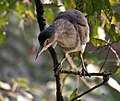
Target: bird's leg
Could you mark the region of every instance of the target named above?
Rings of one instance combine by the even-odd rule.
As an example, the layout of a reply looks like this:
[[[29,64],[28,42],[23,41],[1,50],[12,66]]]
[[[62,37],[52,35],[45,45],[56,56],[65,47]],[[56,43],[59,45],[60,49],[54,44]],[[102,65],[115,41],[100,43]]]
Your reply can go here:
[[[88,72],[86,67],[85,66],[83,58],[83,53],[80,53],[81,60],[82,66],[82,73],[84,77],[86,73],[87,74],[89,75],[90,78],[90,74]]]
[[[74,63],[72,59],[68,53],[66,53],[65,56],[67,61],[70,66],[70,69],[76,69],[76,65]]]
[[[63,63],[66,59],[66,57],[64,57],[62,61],[60,63],[59,67],[61,68]]]
[[[66,59],[66,57],[64,57],[61,61],[58,66],[58,68],[56,72],[56,74],[60,74],[59,73],[62,68],[62,65],[63,63]]]

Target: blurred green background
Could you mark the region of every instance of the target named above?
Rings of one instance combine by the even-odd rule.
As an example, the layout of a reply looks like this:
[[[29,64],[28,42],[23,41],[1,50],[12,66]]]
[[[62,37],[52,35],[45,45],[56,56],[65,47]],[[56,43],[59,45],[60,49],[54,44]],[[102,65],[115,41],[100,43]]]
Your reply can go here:
[[[11,84],[17,83],[22,85],[17,85],[24,88],[32,93],[34,97],[34,101],[55,101],[55,81],[53,71],[53,66],[51,57],[48,51],[45,51],[36,61],[35,58],[39,44],[37,38],[40,32],[36,18],[35,4],[35,0],[0,0],[0,80]],[[114,74],[110,78],[109,82],[105,85],[100,87],[92,92],[82,97],[81,96],[81,101],[120,101],[120,42],[120,0],[41,0],[44,4],[45,13],[47,28],[51,22],[52,23],[57,16],[62,12],[69,9],[77,9],[84,13],[88,20],[90,27],[90,41],[87,45],[86,52],[85,50],[84,56],[85,62],[89,72],[98,72],[103,65],[102,71],[110,71]],[[76,85],[78,85],[78,90],[79,94],[83,92],[102,81],[102,79],[98,77],[93,77],[84,79],[80,77],[79,84],[77,84],[77,77],[73,76],[63,75],[62,73],[61,77],[62,87],[63,94],[65,101],[69,98],[73,90],[76,89]],[[59,61],[63,58],[63,53],[58,46],[54,49],[56,50]],[[77,53],[70,55],[73,56],[74,54],[74,63],[79,66],[79,58]],[[63,65],[63,69],[68,69],[69,65],[65,62]],[[0,93],[4,100],[5,96],[2,95],[2,90]],[[108,41],[109,43],[112,46],[108,46]],[[15,101],[10,99],[7,101]],[[28,101],[30,100],[25,100]]]

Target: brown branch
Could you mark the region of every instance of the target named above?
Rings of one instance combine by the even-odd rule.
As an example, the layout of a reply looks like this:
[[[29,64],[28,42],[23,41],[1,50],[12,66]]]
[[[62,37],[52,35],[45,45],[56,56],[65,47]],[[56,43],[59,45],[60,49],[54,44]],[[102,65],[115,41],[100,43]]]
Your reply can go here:
[[[57,89],[56,93],[56,97],[57,101],[63,101],[63,99],[61,89],[60,76],[60,74],[58,72],[59,67],[58,69],[59,66],[56,54],[55,49],[54,51],[53,47],[50,46],[48,49],[52,57],[54,65],[54,71],[56,82],[56,89]]]
[[[61,90],[60,77],[58,72],[57,74],[59,63],[58,65],[58,61],[57,58],[56,53],[52,46],[51,45],[48,49],[52,57],[53,62],[54,66],[54,71],[56,82],[56,90],[57,88],[56,95],[56,100],[59,101],[63,101],[62,92],[61,94]],[[46,23],[44,15],[44,8],[42,3],[41,0],[35,0],[36,8],[37,16],[37,20],[39,25],[40,31],[44,30],[45,28]]]
[[[78,71],[65,70],[60,70],[60,73],[68,74],[77,75],[82,77],[83,76],[90,76],[88,75],[93,76],[103,76],[103,77],[107,75],[112,75],[112,73],[111,72],[107,72],[97,73],[91,73],[87,74],[89,73],[84,74]]]
[[[103,82],[95,86],[81,94],[77,96],[71,100],[69,101],[73,101],[77,99],[90,92],[99,87],[103,85],[109,80],[109,75],[111,74],[107,73],[102,73],[102,74],[103,78]],[[101,73],[97,73],[97,74],[101,74]]]
[[[37,15],[37,19],[39,26],[40,31],[44,30],[45,29],[46,21],[44,15],[44,8],[42,3],[41,0],[35,0],[36,9]]]

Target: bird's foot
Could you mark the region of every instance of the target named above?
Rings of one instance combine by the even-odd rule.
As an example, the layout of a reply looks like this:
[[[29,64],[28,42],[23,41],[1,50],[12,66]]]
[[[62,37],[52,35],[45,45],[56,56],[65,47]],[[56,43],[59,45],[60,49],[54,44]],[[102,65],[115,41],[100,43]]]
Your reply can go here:
[[[88,69],[82,68],[81,74],[85,79],[85,76],[87,76],[91,77],[90,73],[86,70]]]
[[[62,68],[62,65],[64,61],[63,60],[59,63],[58,64],[54,69],[55,73],[55,75],[58,75],[60,72]]]

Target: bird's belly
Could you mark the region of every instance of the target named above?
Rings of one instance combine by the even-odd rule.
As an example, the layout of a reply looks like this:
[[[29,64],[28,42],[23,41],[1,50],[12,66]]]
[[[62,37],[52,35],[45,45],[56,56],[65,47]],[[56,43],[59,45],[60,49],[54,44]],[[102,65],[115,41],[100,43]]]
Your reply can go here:
[[[79,37],[77,37],[77,34],[75,38],[75,34],[74,36],[63,37],[62,35],[62,38],[58,39],[57,44],[58,42],[58,44],[65,53],[75,52],[79,51],[83,53],[85,49],[86,45],[87,44],[81,44],[80,41]]]
[[[57,42],[60,47],[68,49],[66,48],[74,48],[76,44],[76,35],[70,34],[68,34],[62,33],[62,35],[58,37]]]

